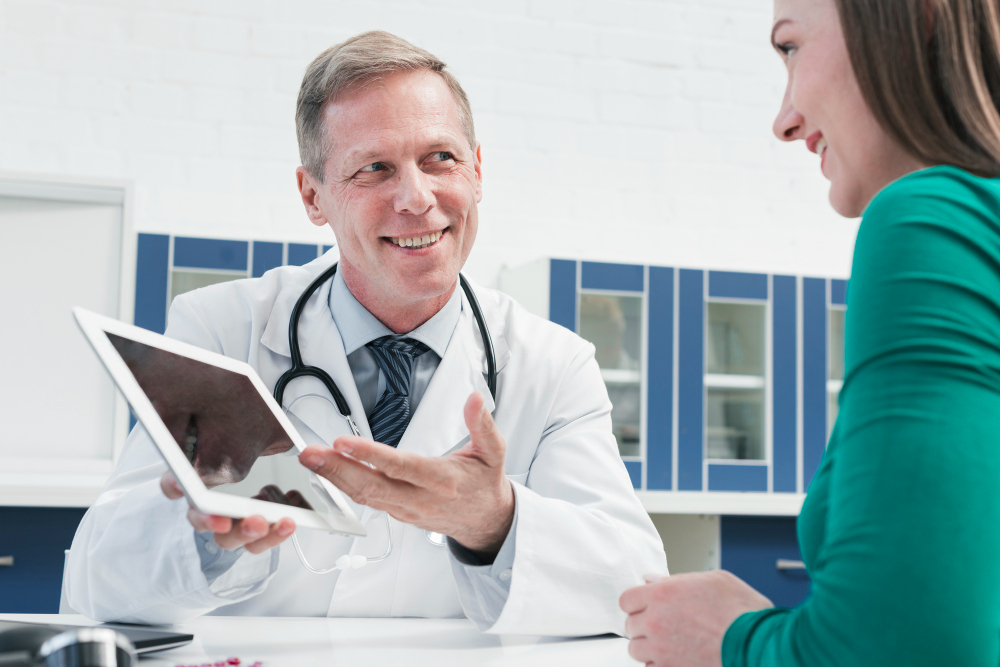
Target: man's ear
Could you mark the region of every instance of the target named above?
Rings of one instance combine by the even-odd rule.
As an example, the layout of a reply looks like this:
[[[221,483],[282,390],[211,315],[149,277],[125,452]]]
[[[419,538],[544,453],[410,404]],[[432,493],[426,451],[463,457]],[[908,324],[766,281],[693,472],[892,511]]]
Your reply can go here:
[[[296,175],[297,183],[301,198],[305,208],[307,215],[312,223],[317,226],[325,226],[328,222],[319,205],[319,184],[304,166],[299,166],[296,170]]]
[[[481,144],[477,143],[475,151],[474,167],[477,180],[476,191],[477,203],[481,202],[482,196],[482,165]]]

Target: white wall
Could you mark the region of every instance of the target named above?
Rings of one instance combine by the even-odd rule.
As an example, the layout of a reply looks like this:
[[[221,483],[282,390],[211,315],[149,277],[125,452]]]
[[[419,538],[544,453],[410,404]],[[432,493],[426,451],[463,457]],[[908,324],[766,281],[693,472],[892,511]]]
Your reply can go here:
[[[376,28],[391,30],[447,60],[470,94],[484,157],[485,186],[480,237],[467,270],[480,281],[494,285],[499,268],[550,255],[643,263],[848,276],[856,222],[839,219],[830,209],[817,159],[800,144],[782,145],[769,132],[785,84],[783,67],[769,47],[771,0],[400,0],[0,0],[0,169],[134,179],[137,188],[136,230],[209,236],[329,242],[330,231],[315,229],[304,217],[292,174],[298,163],[293,120],[295,98],[304,67],[319,51],[359,31]]]

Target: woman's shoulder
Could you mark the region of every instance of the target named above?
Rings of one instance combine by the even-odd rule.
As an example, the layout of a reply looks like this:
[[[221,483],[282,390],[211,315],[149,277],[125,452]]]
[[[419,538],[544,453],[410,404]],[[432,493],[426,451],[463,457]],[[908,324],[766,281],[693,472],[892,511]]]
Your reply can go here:
[[[1000,178],[990,178],[979,176],[950,165],[939,165],[911,173],[889,184],[873,198],[863,215],[864,221],[875,218],[907,219],[917,216],[925,219],[943,216],[947,220],[955,220],[955,213],[961,213],[960,218],[968,216],[985,216],[995,222],[1000,221]]]

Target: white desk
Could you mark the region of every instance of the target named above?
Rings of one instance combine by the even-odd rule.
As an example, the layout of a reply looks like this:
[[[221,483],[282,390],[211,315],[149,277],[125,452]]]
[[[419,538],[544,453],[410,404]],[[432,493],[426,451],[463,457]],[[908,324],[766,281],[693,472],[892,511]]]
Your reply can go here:
[[[637,663],[628,656],[626,639],[615,637],[583,639],[562,639],[481,634],[469,620],[286,618],[202,617],[175,628],[196,635],[193,644],[143,658],[141,664],[145,667],[200,665],[236,656],[242,660],[242,667],[249,667],[258,660],[266,667],[300,667],[379,666],[432,667],[488,665],[515,665],[519,667],[571,665],[575,667],[591,665],[636,667]],[[2,614],[0,620],[79,624],[94,623],[81,616]]]

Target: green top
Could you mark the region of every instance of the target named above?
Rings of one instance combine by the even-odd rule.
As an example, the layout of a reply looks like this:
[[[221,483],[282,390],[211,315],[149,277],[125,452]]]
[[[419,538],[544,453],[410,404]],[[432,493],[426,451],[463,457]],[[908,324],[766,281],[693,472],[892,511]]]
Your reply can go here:
[[[845,339],[845,376],[838,420],[798,521],[798,541],[812,581],[811,596],[795,609],[773,609],[741,615],[727,631],[722,648],[724,666],[992,666],[1000,665],[1000,179],[978,178],[954,167],[935,167],[906,176],[881,191],[866,209],[857,239],[848,299]]]

